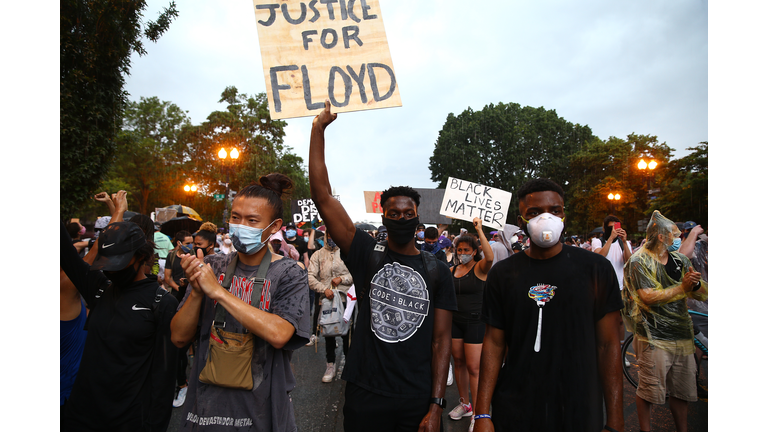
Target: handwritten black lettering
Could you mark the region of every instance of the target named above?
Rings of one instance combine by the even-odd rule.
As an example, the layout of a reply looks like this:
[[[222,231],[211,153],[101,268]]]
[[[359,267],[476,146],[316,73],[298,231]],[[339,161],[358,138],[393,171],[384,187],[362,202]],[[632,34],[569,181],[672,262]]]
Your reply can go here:
[[[294,19],[289,15],[287,3],[283,3],[281,6],[282,13],[287,22],[294,25],[301,24],[306,17],[307,10],[306,5],[302,2],[300,5],[301,13],[299,19]]]
[[[301,65],[302,77],[302,82],[306,107],[310,111],[318,109],[322,109],[324,106],[324,102],[312,103],[312,99],[308,71],[305,65]]]
[[[279,90],[287,90],[291,88],[291,86],[286,84],[278,84],[277,75],[278,72],[294,70],[298,70],[298,66],[294,65],[290,65],[288,66],[276,66],[270,68],[270,80],[272,89],[275,112],[281,112],[281,103],[280,99]],[[305,88],[305,93],[309,90]],[[320,107],[324,106],[320,103]]]
[[[281,6],[277,4],[268,4],[266,5],[257,5],[255,6],[257,10],[264,9],[269,9],[270,13],[269,18],[265,21],[259,20],[258,23],[264,26],[271,26],[275,22],[276,18],[276,9]]]
[[[328,92],[330,103],[336,107],[343,107],[348,105],[351,97],[352,89],[352,81],[348,75],[338,66],[333,66],[330,71],[329,76],[329,81]],[[334,93],[335,81],[335,75],[339,73],[343,80],[345,88],[345,97],[344,102],[340,103],[336,100]]]
[[[389,98],[394,92],[396,84],[396,79],[394,73],[390,67],[384,64],[378,63],[368,63],[367,67],[373,98],[377,103],[381,101]],[[389,75],[391,80],[390,87],[388,91],[384,96],[380,96],[375,74],[373,69],[376,67],[381,68],[385,70]]]

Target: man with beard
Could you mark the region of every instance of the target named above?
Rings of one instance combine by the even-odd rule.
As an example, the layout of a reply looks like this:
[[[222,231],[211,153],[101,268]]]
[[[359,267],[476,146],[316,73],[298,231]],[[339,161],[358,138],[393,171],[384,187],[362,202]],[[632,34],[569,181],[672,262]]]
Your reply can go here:
[[[607,259],[575,247],[562,245],[561,238],[564,227],[564,193],[561,187],[549,179],[536,179],[526,183],[518,190],[519,208],[518,223],[532,242],[529,248],[498,263],[491,268],[486,281],[481,318],[487,325],[482,347],[478,394],[475,409],[475,432],[523,430],[528,431],[620,431],[624,428],[620,355],[616,329],[620,321],[621,297],[615,273]],[[607,413],[607,421],[603,424],[603,404]]]
[[[360,324],[354,334],[342,379],[346,380],[344,415],[344,429],[349,432],[411,430],[437,431],[441,429],[441,416],[446,404],[443,398],[448,374],[450,352],[452,311],[457,309],[451,273],[446,264],[437,260],[432,253],[419,251],[415,246],[415,232],[419,224],[418,211],[420,196],[414,189],[406,186],[392,187],[382,192],[380,203],[383,209],[382,222],[388,232],[387,243],[379,243],[363,231],[356,228],[340,202],[333,197],[324,157],[325,129],[337,116],[330,113],[330,102],[326,100],[324,111],[314,119],[311,133],[309,167],[311,196],[353,278],[357,293]]]

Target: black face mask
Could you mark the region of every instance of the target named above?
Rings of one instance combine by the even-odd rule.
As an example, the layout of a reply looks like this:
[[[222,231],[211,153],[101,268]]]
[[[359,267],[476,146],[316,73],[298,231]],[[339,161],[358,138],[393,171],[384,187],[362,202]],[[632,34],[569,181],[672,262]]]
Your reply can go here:
[[[403,218],[396,220],[387,218],[382,216],[382,223],[387,229],[388,238],[392,240],[395,244],[404,245],[413,240],[415,235],[416,229],[419,224],[419,218],[417,217],[407,220]]]
[[[205,256],[209,254],[208,252],[209,246],[208,248],[194,247],[194,252],[196,257],[197,255],[198,250],[200,250],[203,252],[203,256]]]
[[[138,273],[138,269],[133,265],[129,265],[129,266],[121,270],[115,271],[103,271],[104,275],[118,288],[124,288],[132,284]]]

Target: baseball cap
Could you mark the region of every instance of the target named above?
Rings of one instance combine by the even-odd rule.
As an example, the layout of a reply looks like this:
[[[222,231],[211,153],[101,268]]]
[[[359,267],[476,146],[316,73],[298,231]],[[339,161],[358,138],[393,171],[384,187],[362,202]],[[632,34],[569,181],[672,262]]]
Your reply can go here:
[[[292,221],[290,222],[289,222],[284,226],[287,228],[291,228],[296,229],[296,224]]]
[[[377,230],[379,233],[383,232],[387,232],[387,228],[386,227],[382,225],[383,226],[379,226]]]
[[[127,267],[131,260],[137,250],[146,244],[146,237],[144,233],[136,223],[123,221],[111,224],[102,232],[99,238],[98,251],[96,259],[89,269],[93,270],[116,271]]]
[[[688,221],[684,223],[683,228],[684,230],[688,230],[694,228],[697,224],[693,221]]]

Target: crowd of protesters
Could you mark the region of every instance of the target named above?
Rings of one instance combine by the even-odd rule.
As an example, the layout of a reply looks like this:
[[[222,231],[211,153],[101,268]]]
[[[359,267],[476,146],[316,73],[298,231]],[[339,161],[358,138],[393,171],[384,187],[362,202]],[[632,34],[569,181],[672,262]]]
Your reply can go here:
[[[474,218],[472,231],[449,232],[449,225],[427,226],[419,221],[420,194],[408,186],[389,187],[381,194],[382,224],[375,232],[357,229],[340,202],[332,196],[325,156],[325,130],[337,117],[327,108],[312,123],[309,165],[311,195],[321,217],[300,225],[283,221],[283,200],[294,186],[286,175],[270,173],[236,194],[226,229],[205,221],[194,232],[178,230],[169,237],[145,214],[122,220],[128,206],[125,191],[98,194],[110,215],[96,220],[94,239],[86,239],[86,228],[77,221],[61,226],[60,254],[61,430],[166,431],[173,407],[182,409],[180,431],[296,431],[291,391],[297,386],[290,363],[293,351],[325,339],[327,368],[319,380],[332,383],[339,368],[345,381],[344,428],[348,431],[442,431],[445,389],[455,381],[459,397],[446,416],[453,421],[470,417],[469,431],[624,431],[621,345],[627,329],[634,334],[640,367],[636,404],[641,431],[651,430],[651,406],[663,404],[667,395],[677,430],[686,430],[687,403],[697,401],[693,338],[706,343],[706,322],[693,323],[687,309],[707,311],[707,238],[700,226],[689,220],[680,228],[657,211],[651,217],[643,243],[633,248],[618,216],[606,215],[600,235],[565,236],[564,191],[549,179],[530,180],[517,191],[518,221],[486,234],[480,219]],[[322,325],[330,314],[343,314],[346,331],[330,334]],[[336,359],[337,343],[342,343],[342,359]]]

